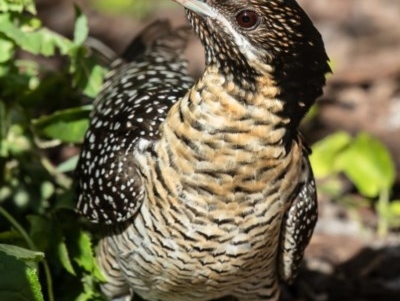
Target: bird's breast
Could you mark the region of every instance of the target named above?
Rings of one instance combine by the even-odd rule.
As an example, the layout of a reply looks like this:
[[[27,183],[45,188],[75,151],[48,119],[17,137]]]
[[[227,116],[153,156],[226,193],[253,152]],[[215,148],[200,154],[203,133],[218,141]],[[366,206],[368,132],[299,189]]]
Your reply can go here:
[[[135,290],[145,297],[152,297],[151,292],[174,292],[186,285],[185,290],[201,294],[205,288],[215,291],[215,298],[220,292],[229,290],[220,287],[221,282],[232,289],[240,278],[243,282],[254,282],[258,279],[271,279],[276,282],[276,258],[282,217],[287,207],[288,196],[293,192],[297,184],[296,172],[301,165],[301,147],[294,142],[289,150],[284,147],[285,123],[277,112],[281,104],[278,100],[259,95],[252,95],[252,101],[244,101],[248,94],[237,91],[236,86],[222,87],[223,83],[217,75],[212,82],[200,83],[173,106],[160,130],[160,139],[137,150],[135,154],[145,188],[145,199],[138,215],[119,239],[130,240],[129,244],[121,242],[114,245],[129,245],[128,250],[119,249],[123,262],[131,264],[126,270],[134,274]],[[161,295],[154,295],[153,300]]]
[[[188,202],[187,207],[176,204],[165,207],[161,206],[156,206],[150,202],[145,202],[134,222],[121,236],[118,246],[129,246],[128,250],[120,247],[119,252],[120,261],[125,263],[127,272],[136,292],[149,299],[158,299],[164,293],[168,294],[168,300],[186,300],[190,298],[196,300],[196,293],[203,298],[205,289],[209,292],[208,296],[220,297],[228,291],[236,289],[238,279],[243,283],[265,283],[265,278],[275,282],[275,265],[278,234],[280,227],[280,204],[274,203],[267,206],[255,205],[254,207],[233,205],[219,205],[215,198],[207,208],[193,200],[188,195],[180,201]]]

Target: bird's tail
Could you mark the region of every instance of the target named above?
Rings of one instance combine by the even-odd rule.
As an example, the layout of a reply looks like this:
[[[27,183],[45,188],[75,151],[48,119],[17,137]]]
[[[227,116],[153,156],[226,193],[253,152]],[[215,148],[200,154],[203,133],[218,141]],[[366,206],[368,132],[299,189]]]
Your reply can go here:
[[[181,54],[185,49],[191,32],[189,26],[183,26],[173,30],[169,21],[165,20],[158,20],[145,27],[127,47],[120,57],[127,62],[133,61],[137,56],[149,51],[159,52],[160,51],[172,54],[175,56]]]

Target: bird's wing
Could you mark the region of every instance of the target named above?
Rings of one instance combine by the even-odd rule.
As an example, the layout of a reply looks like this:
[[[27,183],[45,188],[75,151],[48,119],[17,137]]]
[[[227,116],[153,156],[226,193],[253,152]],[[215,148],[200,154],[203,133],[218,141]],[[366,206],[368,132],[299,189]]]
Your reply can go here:
[[[304,148],[303,165],[303,173],[297,189],[294,195],[290,206],[284,217],[281,231],[279,251],[278,269],[280,278],[286,282],[291,282],[297,274],[297,271],[301,263],[303,257],[304,251],[310,240],[317,220],[317,199],[315,183],[311,167],[308,158],[308,151]]]
[[[167,21],[157,21],[146,28],[131,43],[121,57],[112,64],[112,68],[104,83],[102,90],[96,99],[90,120],[89,128],[86,134],[76,172],[76,182],[77,210],[84,216],[93,222],[110,224],[116,222],[122,222],[133,216],[143,202],[144,192],[141,180],[137,170],[134,155],[134,149],[140,139],[154,140],[158,138],[158,129],[170,108],[179,98],[183,96],[192,85],[193,81],[187,74],[186,61],[181,57],[186,46],[189,30],[183,27],[173,31]]]

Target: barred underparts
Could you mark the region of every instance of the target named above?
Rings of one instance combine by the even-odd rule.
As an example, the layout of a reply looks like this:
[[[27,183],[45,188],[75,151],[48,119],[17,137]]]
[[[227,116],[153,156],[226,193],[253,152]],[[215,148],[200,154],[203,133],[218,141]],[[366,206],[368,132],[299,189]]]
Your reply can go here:
[[[111,300],[139,295],[148,301],[193,301],[210,300],[230,295],[241,301],[256,301],[279,300],[279,281],[291,281],[295,275],[317,220],[317,205],[315,184],[308,159],[309,152],[297,128],[302,118],[321,93],[329,67],[321,36],[305,13],[294,0],[174,0],[186,7],[187,19],[205,47],[206,66],[202,76],[195,81],[188,75],[183,54],[190,32],[186,27],[172,29],[168,21],[157,21],[145,28],[112,65],[101,92],[96,99],[76,172],[78,211],[94,223],[109,224],[109,230],[99,242],[97,259],[108,281],[101,286],[104,294]]]

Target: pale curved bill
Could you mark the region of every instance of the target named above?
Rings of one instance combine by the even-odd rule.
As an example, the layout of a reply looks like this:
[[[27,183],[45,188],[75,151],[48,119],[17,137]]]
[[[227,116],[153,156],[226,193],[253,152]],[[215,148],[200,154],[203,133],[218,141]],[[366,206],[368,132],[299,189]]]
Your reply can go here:
[[[200,15],[206,16],[211,18],[214,19],[218,17],[218,15],[209,5],[202,1],[198,0],[172,0],[175,2],[196,13]]]

